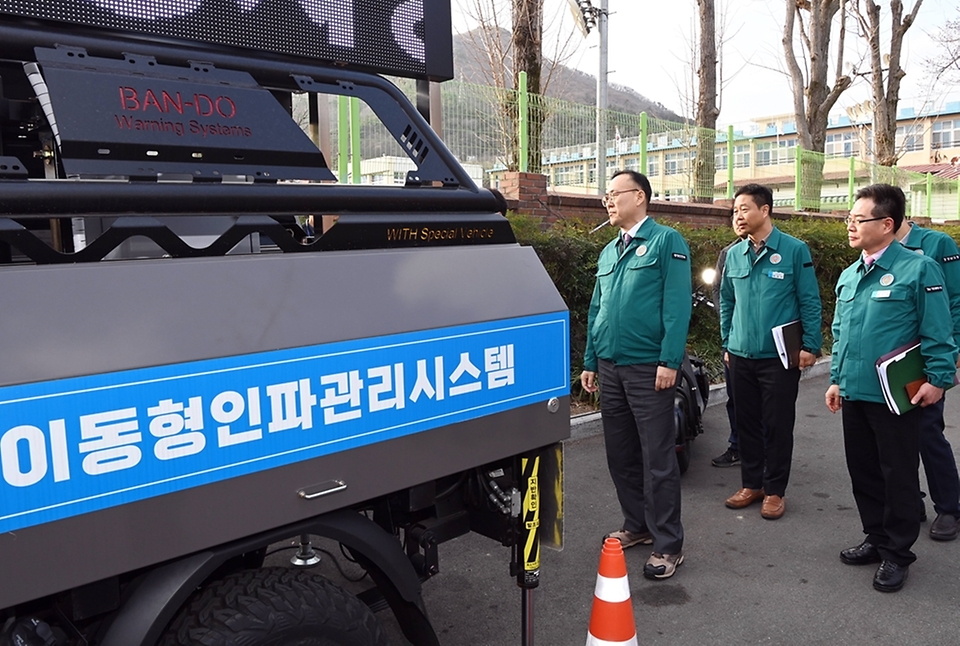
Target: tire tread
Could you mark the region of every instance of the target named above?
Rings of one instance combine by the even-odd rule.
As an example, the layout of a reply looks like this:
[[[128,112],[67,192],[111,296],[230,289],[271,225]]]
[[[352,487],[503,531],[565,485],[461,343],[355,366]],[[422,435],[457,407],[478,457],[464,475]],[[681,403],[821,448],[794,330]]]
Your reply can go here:
[[[302,570],[273,567],[235,573],[213,582],[197,591],[179,612],[168,627],[158,646],[279,646],[283,644],[297,644],[305,646],[379,646],[389,644],[377,619],[367,606],[338,586],[324,578]]]

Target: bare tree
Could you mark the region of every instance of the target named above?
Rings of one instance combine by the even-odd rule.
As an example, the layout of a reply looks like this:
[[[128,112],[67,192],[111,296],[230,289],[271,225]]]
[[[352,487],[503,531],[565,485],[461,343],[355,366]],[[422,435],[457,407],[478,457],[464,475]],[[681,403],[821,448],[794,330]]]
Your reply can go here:
[[[786,15],[782,42],[791,83],[799,142],[805,151],[824,153],[829,113],[842,93],[851,85],[851,77],[842,73],[846,30],[847,0],[786,0]],[[818,209],[822,180],[823,159],[820,154],[801,158],[801,203]],[[835,60],[835,73],[832,87],[830,83],[830,41],[834,26],[838,26],[838,39]],[[798,52],[803,62],[803,68],[798,61]]]
[[[933,38],[941,47],[941,51],[934,57],[927,61],[928,68],[932,72],[935,79],[939,80],[944,77],[951,77],[960,78],[960,16],[944,23],[940,30]],[[960,12],[960,5],[956,8]]]
[[[465,10],[472,20],[477,23],[477,28],[460,35],[474,46],[470,49],[483,59],[477,61],[477,66],[487,85],[494,88],[498,109],[488,116],[495,120],[495,130],[500,141],[499,149],[504,153],[503,163],[509,170],[516,170],[518,166],[517,159],[518,143],[516,121],[516,103],[512,92],[513,80],[509,72],[512,68],[513,41],[511,33],[502,21],[503,13],[499,4],[494,0],[472,0],[470,5]]]
[[[543,25],[542,19],[543,9],[543,0],[512,0],[512,13],[514,48],[514,86],[519,88],[519,74],[524,71],[527,76],[527,89],[530,94],[539,96],[541,92],[542,51]],[[541,172],[543,113],[535,104],[534,109],[530,110],[528,125],[529,140],[527,166],[529,172],[537,173]]]
[[[510,90],[518,87],[519,71],[527,72],[527,87],[531,97],[531,109],[529,125],[528,171],[541,172],[543,122],[548,115],[539,97],[546,93],[554,73],[572,55],[573,29],[564,33],[552,29],[554,39],[548,57],[544,58],[543,34],[550,26],[544,24],[543,0],[509,0],[509,14],[506,9],[506,0],[470,0],[465,12],[479,26],[463,35],[485,59],[477,61],[487,84],[495,87],[499,109],[496,118],[506,165],[511,171],[519,168],[519,143],[517,133],[517,108],[515,94]],[[506,15],[510,16],[511,29],[507,30]]]
[[[901,65],[902,42],[905,34],[914,22],[923,0],[917,0],[912,10],[905,17],[903,2],[896,0],[890,0],[891,25],[889,54],[882,54],[880,15],[882,8],[873,0],[861,0],[856,0],[854,8],[861,34],[868,44],[870,67],[869,77],[872,93],[874,157],[879,165],[894,166],[902,153],[896,149],[897,114],[901,81],[906,74]]]
[[[717,76],[718,61],[715,10],[714,0],[697,0],[698,8],[699,36],[698,50],[699,58],[697,67],[698,85],[698,96],[696,110],[697,137],[692,201],[712,203],[715,177],[715,160],[716,124],[720,111],[718,105]]]

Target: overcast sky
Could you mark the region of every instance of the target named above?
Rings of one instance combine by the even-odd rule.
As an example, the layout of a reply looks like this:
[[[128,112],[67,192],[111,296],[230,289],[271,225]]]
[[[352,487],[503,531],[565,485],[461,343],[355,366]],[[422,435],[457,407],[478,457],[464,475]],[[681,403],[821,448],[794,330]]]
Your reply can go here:
[[[696,18],[696,0],[609,0],[609,83],[627,86],[681,114],[692,114],[687,86],[691,84],[689,43]],[[785,14],[784,0],[719,0],[724,7],[726,40],[723,51],[723,83],[720,124],[743,124],[751,119],[793,112],[793,103],[787,75],[783,74],[782,27]],[[945,99],[960,100],[960,86],[940,86],[931,94],[922,61],[934,52],[931,37],[946,20],[959,17],[960,0],[924,0],[915,25],[907,32],[903,54],[903,65],[907,72],[901,92],[900,106],[920,108],[929,99],[941,105]],[[576,45],[568,64],[596,76],[598,71],[598,35],[594,29],[585,40],[576,33]],[[572,23],[567,0],[544,0],[547,28],[570,31]],[[843,108],[868,99],[870,95],[866,80],[861,79],[841,96],[836,111],[842,114]],[[469,9],[478,0],[452,0],[455,33],[470,28]],[[880,0],[884,24],[889,23],[887,1]],[[848,39],[863,49],[854,33],[848,31]],[[916,0],[904,0],[905,12],[913,7]],[[600,7],[600,0],[593,0],[594,6]]]

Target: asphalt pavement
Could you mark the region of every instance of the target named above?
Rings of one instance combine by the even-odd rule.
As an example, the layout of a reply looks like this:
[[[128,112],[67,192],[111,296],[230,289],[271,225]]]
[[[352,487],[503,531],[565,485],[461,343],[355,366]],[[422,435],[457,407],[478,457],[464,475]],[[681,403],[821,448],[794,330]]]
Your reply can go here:
[[[727,510],[723,501],[740,487],[739,468],[713,468],[709,459],[724,452],[729,429],[723,405],[710,406],[704,416],[704,433],[694,443],[691,467],[682,480],[685,560],[673,578],[657,582],[643,579],[642,568],[651,548],[637,545],[625,552],[639,644],[949,644],[958,640],[957,604],[960,599],[960,542],[934,542],[928,537],[929,521],[923,525],[914,550],[918,556],[902,592],[884,595],[871,587],[876,566],[847,566],[839,561],[839,551],[864,539],[845,467],[840,417],[823,406],[828,377],[823,374],[802,380],[797,407],[794,460],[783,519],[773,521],[762,519],[759,503],[744,510]],[[585,642],[603,533],[619,528],[622,519],[607,469],[598,420],[579,426],[564,446],[565,528],[563,551],[544,550],[541,560],[541,585],[534,593],[534,643],[544,646],[579,645]],[[443,645],[521,645],[521,592],[508,573],[509,550],[473,533],[440,546],[440,574],[424,584],[424,599]],[[955,448],[960,446],[960,396],[952,393],[946,404],[947,436]],[[389,626],[389,611],[377,615]],[[927,514],[933,519],[932,505],[927,499]]]

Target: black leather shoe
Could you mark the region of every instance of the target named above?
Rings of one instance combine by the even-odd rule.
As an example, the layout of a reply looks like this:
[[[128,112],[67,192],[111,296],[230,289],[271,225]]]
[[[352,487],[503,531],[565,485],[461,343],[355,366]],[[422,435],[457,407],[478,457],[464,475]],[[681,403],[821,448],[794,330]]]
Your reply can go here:
[[[882,561],[881,557],[876,547],[870,543],[866,541],[857,546],[845,549],[840,552],[840,559],[845,563],[851,565],[863,565],[873,563],[878,563]]]
[[[891,561],[883,560],[875,575],[873,582],[873,587],[877,590],[883,592],[895,592],[900,590],[903,586],[907,578],[909,566],[901,566]]]
[[[938,514],[936,518],[931,525],[929,532],[931,538],[935,540],[944,541],[950,541],[956,539],[960,533],[960,521],[952,515],[948,514]]]

